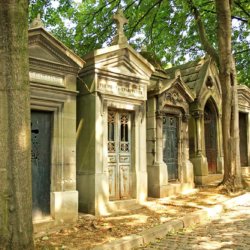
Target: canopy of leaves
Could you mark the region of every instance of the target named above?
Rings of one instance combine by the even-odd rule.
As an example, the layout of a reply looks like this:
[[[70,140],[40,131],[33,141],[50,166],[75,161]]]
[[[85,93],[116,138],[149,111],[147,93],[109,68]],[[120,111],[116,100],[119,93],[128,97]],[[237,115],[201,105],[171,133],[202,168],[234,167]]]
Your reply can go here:
[[[160,58],[164,66],[179,64],[189,60],[193,60],[204,55],[205,53],[201,45],[195,21],[186,1],[180,0],[96,0],[56,0],[52,1],[46,0],[30,0],[30,21],[39,13],[40,13],[46,26],[56,37],[81,56],[93,50],[110,44],[115,34],[115,26],[113,23],[112,17],[118,8],[122,8],[126,17],[129,19],[129,24],[125,28],[125,32],[131,45],[138,51],[143,48],[152,53],[158,58]],[[233,52],[235,55],[238,73],[238,78],[240,83],[250,85],[250,57],[248,56],[250,51],[250,31],[249,27],[250,5],[248,0],[235,0],[234,3],[232,19],[233,29],[232,33],[233,45]],[[193,0],[200,13],[210,44],[217,50],[216,14],[214,1],[198,0]]]

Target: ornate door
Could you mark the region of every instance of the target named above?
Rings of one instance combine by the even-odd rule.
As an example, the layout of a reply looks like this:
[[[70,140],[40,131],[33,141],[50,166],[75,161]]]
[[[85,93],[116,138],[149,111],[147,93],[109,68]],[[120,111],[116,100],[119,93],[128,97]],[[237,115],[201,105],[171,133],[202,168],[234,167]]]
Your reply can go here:
[[[32,111],[31,114],[31,143],[32,149],[31,153],[32,169],[32,191],[33,213],[33,218],[38,219],[50,214],[50,184],[51,180],[50,176],[51,170],[51,132],[52,112]]]
[[[217,171],[217,138],[216,119],[216,113],[212,110],[210,106],[206,106],[205,109],[204,117],[205,135],[205,142],[206,154],[208,165],[208,172],[211,174],[215,174]]]
[[[178,178],[178,117],[177,117],[173,115],[166,114],[163,118],[163,161],[167,164],[168,170],[168,178],[170,181],[173,180],[177,180]]]
[[[109,110],[108,113],[108,161],[109,183],[109,194],[110,200],[124,199],[128,199],[130,196],[130,177],[131,155],[131,114],[125,111],[121,111]]]

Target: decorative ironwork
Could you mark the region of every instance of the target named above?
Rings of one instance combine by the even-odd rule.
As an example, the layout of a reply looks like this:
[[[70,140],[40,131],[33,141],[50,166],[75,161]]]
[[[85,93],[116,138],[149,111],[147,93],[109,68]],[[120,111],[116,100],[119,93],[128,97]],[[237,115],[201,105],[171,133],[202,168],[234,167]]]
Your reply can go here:
[[[120,145],[120,151],[126,153],[130,152],[129,151],[129,143],[127,142],[121,142]]]
[[[108,152],[111,153],[115,153],[115,142],[108,142]]]

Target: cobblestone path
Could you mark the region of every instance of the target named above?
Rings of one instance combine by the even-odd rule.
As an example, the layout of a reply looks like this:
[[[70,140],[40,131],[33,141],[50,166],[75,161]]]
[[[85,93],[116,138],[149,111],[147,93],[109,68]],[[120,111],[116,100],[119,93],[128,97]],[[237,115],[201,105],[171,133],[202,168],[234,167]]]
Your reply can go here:
[[[206,224],[194,226],[193,228],[186,229],[183,231],[168,234],[165,238],[157,240],[157,241],[146,246],[137,249],[144,249],[149,250],[153,249],[168,250],[175,249],[182,250],[197,249],[201,250],[212,249],[223,249],[246,250],[250,250],[250,192],[248,196],[249,199],[245,199],[239,202],[236,207],[233,208],[224,213],[220,218]]]

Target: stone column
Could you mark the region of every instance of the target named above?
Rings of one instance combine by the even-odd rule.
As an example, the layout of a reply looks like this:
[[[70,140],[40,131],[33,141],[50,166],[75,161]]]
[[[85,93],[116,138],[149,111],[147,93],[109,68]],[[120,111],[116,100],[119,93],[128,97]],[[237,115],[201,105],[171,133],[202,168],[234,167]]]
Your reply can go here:
[[[223,150],[223,146],[222,129],[222,115],[221,112],[218,116],[218,123],[217,127],[218,131],[217,134],[218,142],[217,140],[218,146],[217,146],[218,148],[217,165],[217,169],[218,173],[223,173],[224,171],[224,165]]]
[[[163,116],[162,112],[158,111],[156,113],[156,163],[162,163],[163,161],[163,153],[162,136],[162,124]]]
[[[196,130],[195,128],[196,133],[196,137],[195,135],[196,141],[196,155],[199,156],[202,154],[202,143],[201,139],[202,141],[201,132],[201,127],[203,116],[203,112],[198,110],[193,113],[193,117],[195,118],[195,122]]]
[[[206,157],[203,155],[202,148],[202,140],[204,140],[204,139],[201,134],[202,132],[202,127],[203,111],[199,110],[195,110],[192,114],[195,119],[195,142],[196,146],[195,151],[195,157],[191,159],[192,162],[194,166],[194,168],[195,182],[198,184],[202,184],[203,182],[203,178],[208,175],[208,165]]]

